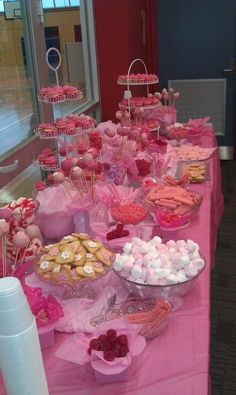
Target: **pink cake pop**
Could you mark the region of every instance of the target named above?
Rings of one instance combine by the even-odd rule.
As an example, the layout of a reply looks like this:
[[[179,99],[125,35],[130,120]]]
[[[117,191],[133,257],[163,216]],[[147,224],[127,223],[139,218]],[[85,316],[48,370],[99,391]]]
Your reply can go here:
[[[4,208],[0,208],[0,219],[5,219],[6,221],[10,221],[12,217],[12,212],[9,208],[5,207]]]
[[[117,132],[120,136],[124,137],[122,136],[127,136],[129,135],[131,130],[130,127],[124,126],[123,127],[119,127],[117,130]]]
[[[94,159],[92,154],[88,153],[86,153],[85,155],[84,153],[83,160],[85,164],[86,165],[88,165],[92,160],[93,162],[93,158]]]
[[[57,182],[58,184],[63,182],[65,180],[65,176],[63,172],[54,172],[53,174],[53,178],[56,184]]]
[[[82,168],[78,167],[80,166],[76,166],[72,168],[70,172],[71,178],[74,179],[78,179],[83,175],[83,171]]]
[[[121,120],[123,117],[123,113],[120,111],[116,111],[116,114],[115,115],[118,120]]]
[[[67,172],[71,169],[72,165],[72,163],[71,159],[66,159],[62,161],[61,166],[63,171]]]
[[[109,137],[112,138],[116,135],[116,130],[113,128],[109,128],[105,129],[104,133]]]
[[[0,219],[0,237],[1,237],[5,235],[9,232],[9,226],[8,222],[4,219]]]
[[[85,165],[83,157],[82,156],[78,158],[77,163],[77,167],[78,165],[81,169],[85,169],[86,165]]]
[[[88,149],[87,152],[88,153],[92,155],[95,160],[98,156],[98,153],[96,148],[92,147]]]
[[[42,239],[42,238],[39,227],[38,226],[34,224],[31,224],[26,227],[25,232],[27,235],[31,240],[35,238],[37,238]]]
[[[17,249],[26,248],[30,242],[30,238],[28,236],[24,231],[18,231],[13,237],[13,244]]]
[[[76,166],[77,164],[78,158],[74,157],[70,158],[71,160],[72,167]]]

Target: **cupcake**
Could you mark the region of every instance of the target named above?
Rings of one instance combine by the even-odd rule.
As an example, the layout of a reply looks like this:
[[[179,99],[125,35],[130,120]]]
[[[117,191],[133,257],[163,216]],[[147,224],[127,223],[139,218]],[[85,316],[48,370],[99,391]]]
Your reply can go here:
[[[42,123],[40,124],[39,124],[37,129],[36,130],[39,134],[41,138],[50,138],[57,137],[58,135],[56,127],[50,123]]]

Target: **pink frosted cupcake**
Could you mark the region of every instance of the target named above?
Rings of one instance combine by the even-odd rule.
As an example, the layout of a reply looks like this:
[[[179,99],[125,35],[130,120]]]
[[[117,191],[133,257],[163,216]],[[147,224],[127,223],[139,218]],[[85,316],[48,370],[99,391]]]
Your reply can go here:
[[[36,131],[40,136],[42,138],[53,138],[58,136],[58,133],[56,127],[50,123],[40,123],[36,129]]]
[[[55,126],[57,130],[58,134],[58,135],[63,134],[65,133],[66,129],[66,123],[65,119],[61,118],[57,118],[55,121]]]
[[[78,90],[78,88],[74,86],[66,85],[64,86],[63,87],[63,91],[65,95],[67,100],[73,100],[82,98],[82,92]]]

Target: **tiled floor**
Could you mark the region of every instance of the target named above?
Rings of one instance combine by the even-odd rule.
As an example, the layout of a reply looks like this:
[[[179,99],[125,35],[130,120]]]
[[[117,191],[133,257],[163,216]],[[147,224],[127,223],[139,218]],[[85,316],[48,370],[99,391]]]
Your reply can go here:
[[[222,162],[222,186],[225,202],[225,209],[219,231],[215,267],[212,273],[212,287],[211,324],[211,365],[212,395],[236,395],[236,170],[236,163],[232,161]]]

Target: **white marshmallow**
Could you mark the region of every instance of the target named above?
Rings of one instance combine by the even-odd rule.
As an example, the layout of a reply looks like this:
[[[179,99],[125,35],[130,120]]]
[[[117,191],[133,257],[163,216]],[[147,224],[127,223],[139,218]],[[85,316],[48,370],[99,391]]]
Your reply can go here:
[[[126,254],[130,254],[132,249],[132,243],[125,243],[124,248],[123,246],[123,250]]]
[[[176,247],[176,242],[174,240],[170,240],[166,242],[166,246],[169,248],[174,247]]]
[[[167,284],[176,284],[177,282],[177,276],[173,274],[169,274],[166,279]]]
[[[202,270],[203,269],[205,265],[205,261],[201,258],[197,258],[193,260],[192,263],[197,265],[198,270]]]
[[[120,260],[116,260],[113,265],[113,266],[116,271],[120,271],[122,270],[124,266],[124,262],[123,262]]]
[[[198,250],[197,249],[193,251],[191,255],[191,259],[199,258],[200,256]]]
[[[199,245],[191,240],[189,238],[187,241],[186,247],[188,250],[192,252],[197,249],[198,251],[199,249]]]
[[[181,283],[187,281],[187,278],[185,274],[180,271],[178,271],[177,274],[176,278],[177,276],[177,282]]]
[[[192,262],[187,266],[185,267],[185,271],[187,275],[187,276],[191,278],[196,276],[198,272],[198,270],[197,265],[196,265]]]
[[[159,269],[155,269],[155,273],[157,278],[160,279],[165,278],[166,276],[166,271],[164,269],[160,268]]]
[[[142,241],[143,242],[140,238],[134,237],[132,240],[133,247],[134,246],[138,246],[142,245]]]
[[[156,260],[152,260],[149,264],[148,266],[151,268],[155,269],[159,269],[161,266],[161,260],[159,259],[154,259]]]
[[[177,252],[173,254],[172,254],[170,258],[171,262],[175,263],[173,264],[178,264],[181,257],[181,253]]]
[[[156,276],[149,276],[151,277],[147,277],[147,283],[151,285],[158,285],[159,280],[158,279]]]
[[[143,279],[139,278],[137,280],[136,278],[136,283],[143,284],[145,284],[145,281]]]
[[[172,247],[171,248],[170,246],[169,251],[170,256],[171,254],[175,254],[177,252],[176,248]]]
[[[186,246],[186,242],[183,240],[179,240],[176,242],[176,246],[179,247],[177,248],[184,247]]]
[[[148,253],[150,249],[150,247],[148,243],[144,241],[143,241],[142,245],[140,247],[140,252],[144,253]]]
[[[190,263],[190,259],[188,255],[187,254],[183,254],[179,259],[179,263],[181,266],[185,266],[189,264]]]
[[[170,260],[169,259],[168,255],[164,253],[160,253],[159,255],[158,253],[158,258],[161,262],[162,267],[163,266],[167,264],[166,263]]]
[[[141,277],[142,273],[142,267],[140,265],[136,264],[135,263],[131,271],[131,276],[135,279],[137,279]]]
[[[161,244],[162,240],[159,236],[155,236],[152,240],[149,241],[150,244],[154,246],[157,246]]]

